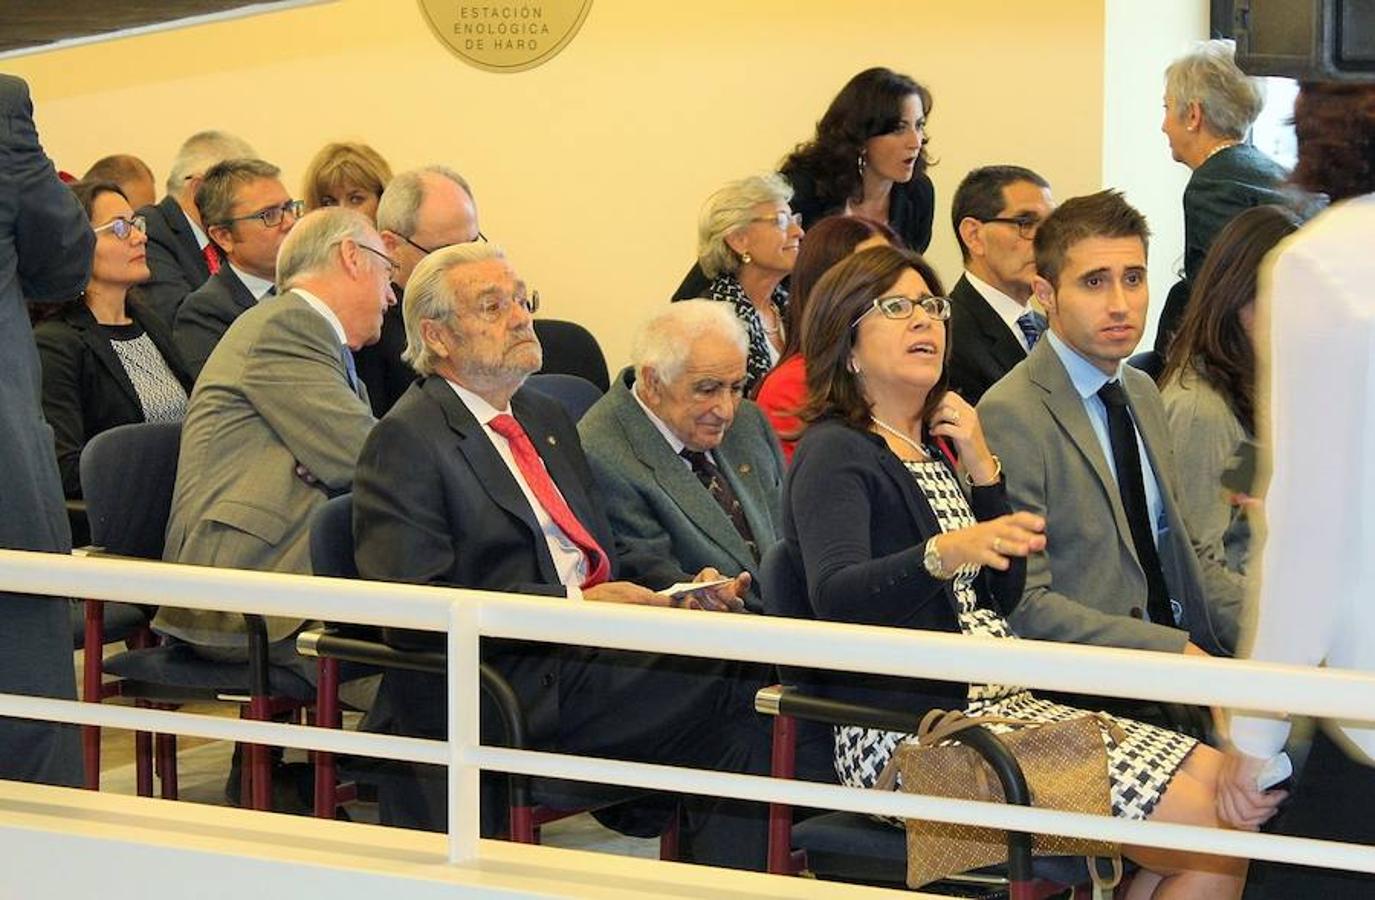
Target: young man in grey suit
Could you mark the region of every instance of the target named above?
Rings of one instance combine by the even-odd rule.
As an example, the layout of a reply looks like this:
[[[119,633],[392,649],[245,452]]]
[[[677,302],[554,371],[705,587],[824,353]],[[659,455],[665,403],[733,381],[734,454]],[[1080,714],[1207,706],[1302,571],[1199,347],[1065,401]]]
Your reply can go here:
[[[43,420],[39,401],[41,382],[40,363],[24,302],[58,302],[77,296],[89,280],[95,237],[79,204],[58,178],[37,138],[27,84],[17,78],[0,74],[0,157],[5,160],[0,181],[0,548],[70,553],[71,539],[53,445],[53,431]],[[0,692],[76,699],[69,611],[65,600],[0,592]],[[0,779],[81,786],[82,762],[76,728],[35,721],[0,718]]]
[[[977,408],[987,440],[1002,461],[1013,506],[1046,517],[1047,548],[1029,558],[1025,594],[1009,618],[1020,635],[1041,639],[1176,652],[1232,653],[1243,594],[1241,582],[1192,543],[1176,503],[1177,484],[1162,403],[1151,379],[1123,363],[1141,339],[1148,302],[1146,266],[1148,231],[1144,218],[1115,191],[1068,200],[1041,225],[1036,237],[1036,295],[1049,316],[1049,331],[1023,362],[988,391]]]
[[[350,489],[359,452],[374,423],[365,392],[354,371],[351,351],[377,340],[384,310],[394,301],[389,282],[393,266],[374,227],[359,213],[343,209],[325,209],[306,216],[283,244],[277,266],[283,294],[271,303],[257,305],[237,319],[211,355],[192,394],[184,425],[164,558],[183,563],[281,572],[310,573],[308,528],[311,512],[330,496]],[[242,658],[248,645],[241,614],[161,608],[153,624],[156,630],[185,640],[212,658]],[[268,617],[268,637],[284,665],[297,659],[290,640],[303,621]]]
[[[780,503],[783,461],[778,441],[758,407],[742,398],[749,341],[739,319],[720,303],[690,299],[672,304],[639,329],[632,346],[633,367],[623,370],[606,395],[589,410],[577,427],[617,538],[676,564],[675,581],[689,581],[709,569],[730,574],[747,572],[756,579],[761,554],[779,539]],[[747,605],[760,609],[758,586],[752,582]]]
[[[219,163],[206,172],[197,191],[197,206],[209,235],[224,257],[219,271],[186,297],[177,310],[173,328],[173,338],[192,377],[196,378],[225,331],[245,311],[277,293],[274,281],[278,250],[303,211],[301,202],[293,200],[281,181],[279,168],[259,159],[234,159]]]

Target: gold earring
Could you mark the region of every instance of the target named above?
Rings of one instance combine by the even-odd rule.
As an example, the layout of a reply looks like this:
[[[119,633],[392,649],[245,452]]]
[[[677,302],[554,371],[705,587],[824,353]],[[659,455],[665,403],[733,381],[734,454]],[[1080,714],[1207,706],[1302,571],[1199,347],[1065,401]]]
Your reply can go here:
[[[741,263],[747,265],[752,262],[752,255],[747,251],[741,252]]]

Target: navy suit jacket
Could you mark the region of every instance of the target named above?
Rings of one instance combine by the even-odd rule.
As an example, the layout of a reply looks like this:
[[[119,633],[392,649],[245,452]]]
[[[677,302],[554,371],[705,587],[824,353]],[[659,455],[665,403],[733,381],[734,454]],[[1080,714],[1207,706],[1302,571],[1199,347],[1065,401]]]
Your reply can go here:
[[[259,302],[226,263],[199,288],[190,293],[177,309],[173,326],[173,338],[193,379],[198,377],[208,358],[232,323],[244,312],[254,307]]]
[[[986,391],[1026,357],[1027,353],[1002,318],[963,275],[950,292],[951,316],[947,329],[950,343],[948,370],[950,387],[972,405],[976,405]]]
[[[153,311],[169,325],[173,324],[177,310],[187,295],[202,285],[210,276],[208,264],[190,223],[175,198],[169,196],[157,203],[137,210],[146,219],[148,240],[146,251],[151,277],[143,286],[145,300]]]

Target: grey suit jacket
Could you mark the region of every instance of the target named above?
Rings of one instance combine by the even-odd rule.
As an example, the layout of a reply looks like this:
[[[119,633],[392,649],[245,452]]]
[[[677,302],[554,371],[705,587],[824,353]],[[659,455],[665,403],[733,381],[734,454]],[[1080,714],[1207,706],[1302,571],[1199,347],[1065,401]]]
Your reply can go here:
[[[628,368],[615,379],[609,392],[584,415],[577,428],[616,537],[645,555],[664,559],[670,581],[689,580],[704,567],[713,566],[727,576],[748,570],[752,577],[750,606],[758,608],[758,564],[729,518],[681,457],[674,452],[631,394],[634,371]],[[784,460],[776,438],[756,404],[743,400],[734,421],[715,453],[718,465],[739,500],[761,554],[781,538],[781,489]]]
[[[224,264],[219,271],[187,296],[177,309],[173,329],[173,339],[192,378],[197,378],[214,348],[232,323],[244,312],[257,304],[257,300],[228,264]]]
[[[1012,506],[1046,517],[1047,549],[1029,558],[1024,598],[1009,618],[1019,634],[1031,638],[1179,652],[1188,639],[1211,653],[1231,653],[1235,647],[1243,591],[1221,564],[1192,542],[1178,507],[1178,485],[1163,406],[1153,382],[1145,374],[1126,366],[1122,374],[1135,422],[1160,485],[1169,532],[1161,536],[1159,553],[1170,596],[1183,607],[1187,631],[1141,619],[1148,602],[1145,576],[1136,555],[1114,477],[1079,396],[1049,340],[1040,341],[1025,360],[987,392],[977,408],[989,446],[1002,460]]]
[[[71,299],[81,292],[89,277],[95,237],[79,203],[59,180],[37,137],[27,85],[17,78],[0,74],[0,548],[68,553],[71,541],[51,429],[44,421],[40,407],[41,379],[40,362],[24,301],[49,302]],[[58,600],[0,593],[0,692],[75,699],[68,603]],[[0,778],[79,786],[83,777],[80,749],[75,728],[15,719],[0,719]]]
[[[310,573],[308,529],[311,512],[330,495],[350,490],[357,458],[374,421],[364,388],[350,389],[338,339],[330,324],[297,294],[286,293],[273,302],[253,307],[234,322],[209,358],[192,393],[184,425],[164,558],[183,563],[281,572]],[[246,646],[242,615],[163,608],[153,623],[158,630],[197,644],[227,647]],[[298,620],[268,618],[269,640],[289,637],[302,623]],[[299,462],[318,482],[310,485],[295,473]]]

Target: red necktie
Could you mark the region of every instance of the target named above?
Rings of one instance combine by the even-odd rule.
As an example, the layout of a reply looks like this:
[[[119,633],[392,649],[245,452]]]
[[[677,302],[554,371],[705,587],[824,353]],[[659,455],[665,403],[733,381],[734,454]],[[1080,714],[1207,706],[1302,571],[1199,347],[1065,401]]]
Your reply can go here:
[[[586,589],[607,581],[610,575],[609,558],[594,538],[579,521],[559,492],[527,434],[517,420],[509,414],[500,414],[488,423],[492,430],[506,438],[518,467],[527,484],[550,518],[585,555],[589,574],[581,587]]]
[[[218,253],[216,249],[216,245],[212,243],[206,244],[203,248],[203,253],[205,257],[210,275],[217,274],[221,266],[221,261]]]

